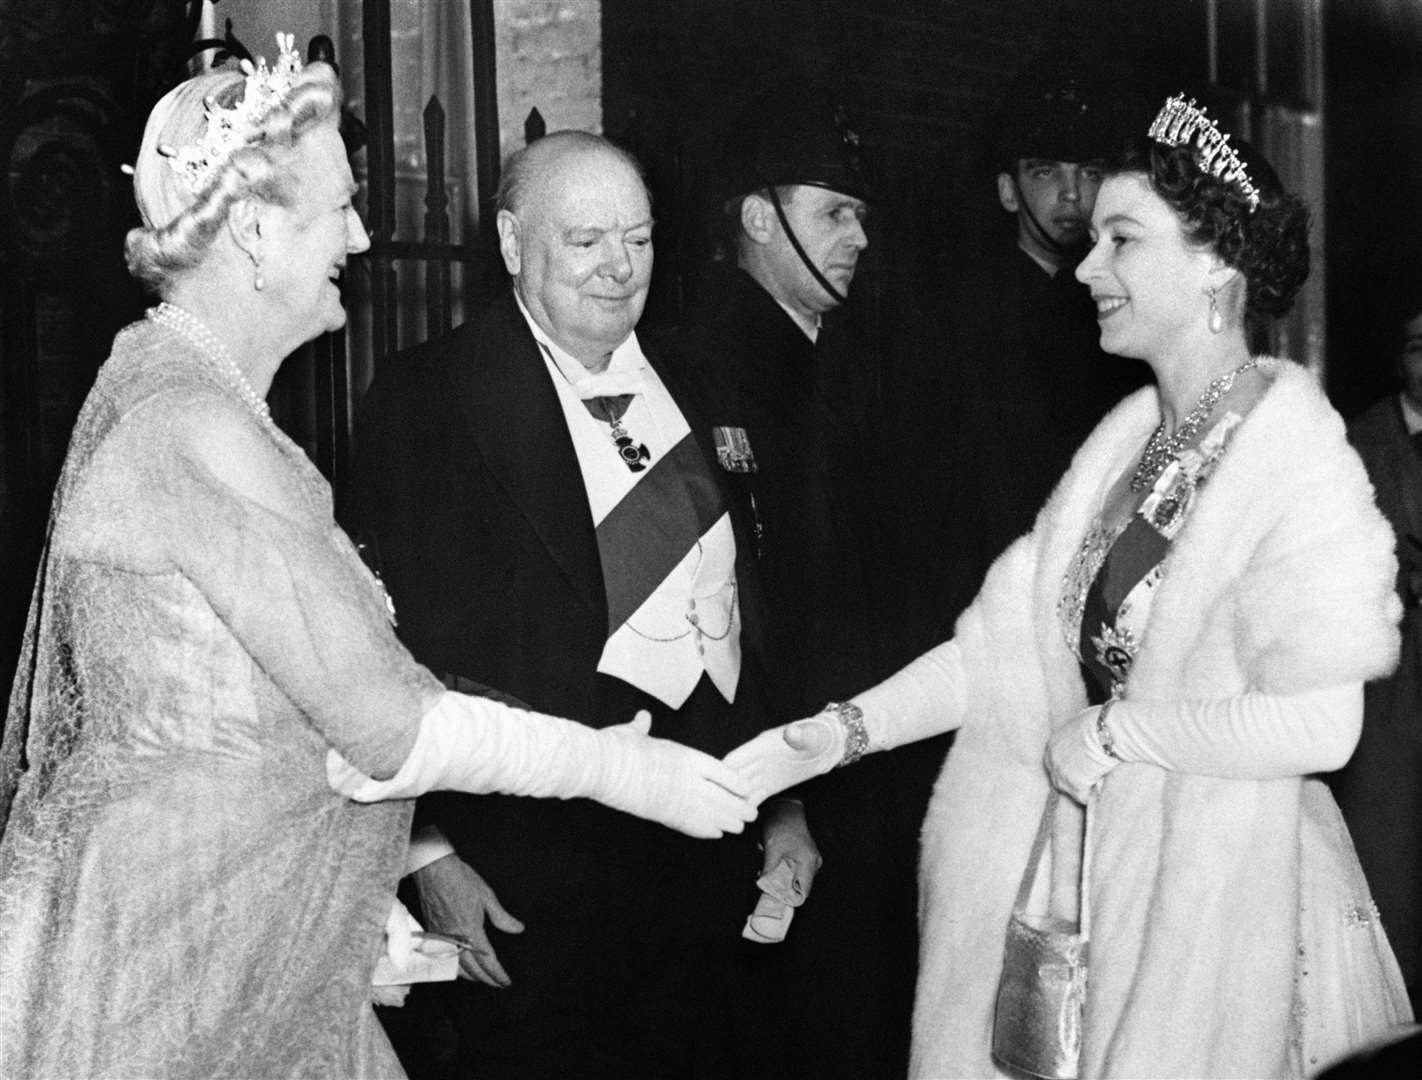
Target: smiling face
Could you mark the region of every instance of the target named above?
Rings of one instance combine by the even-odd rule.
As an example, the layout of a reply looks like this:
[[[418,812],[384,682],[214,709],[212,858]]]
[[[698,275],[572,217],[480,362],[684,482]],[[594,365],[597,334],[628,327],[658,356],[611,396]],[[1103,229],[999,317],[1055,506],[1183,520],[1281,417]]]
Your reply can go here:
[[[1187,246],[1178,217],[1139,174],[1123,174],[1108,178],[1101,186],[1092,215],[1092,248],[1074,273],[1090,289],[1097,306],[1103,351],[1155,362],[1190,350],[1192,339],[1207,334],[1205,291],[1215,259],[1208,249]]]
[[[334,125],[325,125],[304,135],[296,147],[294,165],[296,198],[290,206],[272,206],[263,217],[262,271],[274,321],[290,325],[290,334],[298,343],[344,326],[346,318],[337,281],[349,255],[368,250],[369,239],[351,201],[357,191],[342,142]]]
[[[649,198],[640,177],[626,161],[606,149],[580,147],[558,151],[530,181],[515,210],[504,209],[497,215],[501,252],[519,295],[535,322],[561,347],[591,370],[604,368],[612,351],[633,332],[645,304],[653,265],[652,220]]]
[[[1103,162],[1096,160],[1081,163],[1028,158],[1018,160],[1015,176],[1003,173],[998,176],[998,194],[1003,208],[1018,215],[1018,244],[1040,261],[1060,266],[1064,257],[1062,250],[1080,247],[1085,242],[1095,199],[1103,177]]]

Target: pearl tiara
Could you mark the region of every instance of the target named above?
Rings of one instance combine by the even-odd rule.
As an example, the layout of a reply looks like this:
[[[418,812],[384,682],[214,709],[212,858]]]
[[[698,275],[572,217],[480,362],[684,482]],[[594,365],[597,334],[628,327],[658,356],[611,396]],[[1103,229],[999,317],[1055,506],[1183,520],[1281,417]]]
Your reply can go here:
[[[191,191],[200,192],[219,168],[239,149],[251,142],[260,125],[284,100],[302,70],[302,62],[294,47],[294,34],[277,33],[278,59],[270,69],[263,56],[254,67],[250,60],[242,59],[240,67],[246,77],[243,99],[230,108],[218,105],[214,96],[209,95],[204,102],[206,126],[203,136],[196,141],[177,148],[159,144],[157,151]]]
[[[1228,145],[1229,135],[1222,132],[1214,121],[1206,116],[1204,107],[1196,107],[1195,98],[1186,102],[1183,93],[1168,99],[1149,128],[1148,137],[1170,146],[1189,145],[1197,151],[1201,168],[1217,178],[1238,188],[1248,201],[1251,212],[1259,206],[1260,193],[1250,180],[1244,165],[1235,150]]]

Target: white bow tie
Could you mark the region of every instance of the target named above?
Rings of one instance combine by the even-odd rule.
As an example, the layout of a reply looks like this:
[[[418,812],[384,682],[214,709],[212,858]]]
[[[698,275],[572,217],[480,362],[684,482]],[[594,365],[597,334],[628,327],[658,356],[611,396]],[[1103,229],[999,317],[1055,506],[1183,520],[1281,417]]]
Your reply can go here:
[[[644,388],[643,370],[640,366],[635,368],[618,370],[606,370],[597,374],[589,373],[573,381],[573,389],[582,400],[600,397],[606,397],[642,393]]]

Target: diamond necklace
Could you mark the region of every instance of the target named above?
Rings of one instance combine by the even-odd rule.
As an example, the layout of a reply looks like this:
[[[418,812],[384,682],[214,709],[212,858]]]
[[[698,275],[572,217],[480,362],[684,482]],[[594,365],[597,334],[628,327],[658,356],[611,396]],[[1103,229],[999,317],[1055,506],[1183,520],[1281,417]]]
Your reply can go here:
[[[149,320],[173,330],[213,361],[231,383],[238,394],[262,422],[273,425],[268,404],[254,389],[225,346],[208,327],[188,311],[168,301],[163,301],[157,307],[149,309],[145,314]]]
[[[1235,369],[1211,381],[1196,403],[1173,434],[1166,437],[1163,418],[1151,435],[1129,485],[1132,492],[1140,493],[1150,487],[1171,461],[1180,454],[1195,436],[1218,402],[1231,388],[1236,378],[1244,372],[1257,367],[1259,358],[1254,357]]]

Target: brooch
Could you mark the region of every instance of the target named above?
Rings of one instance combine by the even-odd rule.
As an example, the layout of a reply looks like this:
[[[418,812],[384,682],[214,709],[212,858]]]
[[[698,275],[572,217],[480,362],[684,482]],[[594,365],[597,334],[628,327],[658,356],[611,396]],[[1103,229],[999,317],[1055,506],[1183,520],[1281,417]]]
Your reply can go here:
[[[1102,624],[1100,636],[1091,636],[1092,643],[1096,649],[1096,657],[1099,663],[1111,673],[1114,684],[1124,686],[1130,672],[1138,646],[1134,635],[1130,629],[1109,624]]]

